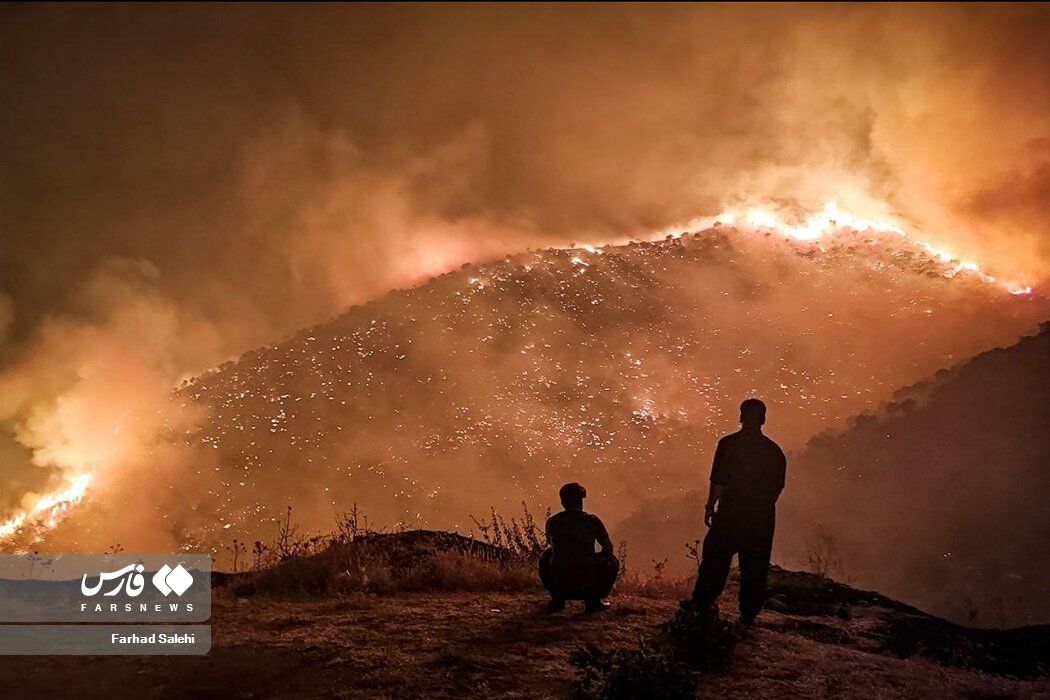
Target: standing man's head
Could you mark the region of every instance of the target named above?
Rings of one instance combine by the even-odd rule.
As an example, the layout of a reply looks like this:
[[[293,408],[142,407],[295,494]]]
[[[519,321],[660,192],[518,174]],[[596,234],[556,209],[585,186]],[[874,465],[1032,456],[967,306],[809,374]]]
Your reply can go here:
[[[572,482],[561,487],[559,494],[562,505],[565,510],[582,510],[583,506],[583,501],[586,496],[586,490],[580,483]]]
[[[740,423],[745,428],[759,428],[765,423],[766,409],[766,405],[761,400],[754,398],[749,398],[742,402],[740,406]]]

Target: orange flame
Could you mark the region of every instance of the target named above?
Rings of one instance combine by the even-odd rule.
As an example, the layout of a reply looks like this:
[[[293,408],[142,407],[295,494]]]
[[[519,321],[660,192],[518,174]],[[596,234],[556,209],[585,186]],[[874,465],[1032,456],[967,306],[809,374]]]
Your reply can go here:
[[[67,488],[44,495],[31,507],[0,523],[0,541],[21,531],[24,527],[31,526],[44,530],[53,528],[64,518],[69,508],[81,502],[93,477],[93,474],[86,473],[75,477]]]
[[[924,249],[933,256],[950,267],[947,276],[952,277],[963,272],[971,273],[988,283],[997,285],[1014,295],[1027,295],[1032,293],[1032,287],[1020,283],[1004,281],[983,271],[977,263],[969,260],[961,260],[947,251],[922,240],[915,239],[896,223],[889,221],[877,221],[856,216],[841,209],[835,201],[828,201],[820,211],[809,214],[806,218],[795,224],[785,222],[773,207],[752,207],[742,210],[729,210],[711,218],[697,219],[685,225],[662,231],[658,235],[681,235],[688,232],[708,228],[717,224],[745,227],[756,230],[769,230],[800,241],[815,241],[835,231],[847,230],[859,233],[872,232],[895,235],[906,238]]]

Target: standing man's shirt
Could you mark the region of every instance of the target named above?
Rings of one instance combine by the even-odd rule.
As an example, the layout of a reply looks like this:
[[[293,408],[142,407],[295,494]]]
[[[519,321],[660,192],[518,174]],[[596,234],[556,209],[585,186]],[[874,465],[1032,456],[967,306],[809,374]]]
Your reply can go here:
[[[723,437],[718,444],[713,463],[710,482],[723,487],[719,502],[719,510],[747,510],[767,508],[774,505],[785,484],[786,466],[786,457],[778,445],[760,431],[744,429]]]

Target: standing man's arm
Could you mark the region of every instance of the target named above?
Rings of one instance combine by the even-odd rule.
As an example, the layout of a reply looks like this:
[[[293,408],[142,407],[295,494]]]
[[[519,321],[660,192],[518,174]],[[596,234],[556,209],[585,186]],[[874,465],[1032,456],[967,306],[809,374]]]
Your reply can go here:
[[[785,486],[786,476],[786,457],[781,449],[777,445],[777,450],[778,458],[776,466],[776,493],[775,498],[778,498]]]
[[[713,516],[717,505],[722,495],[727,466],[726,449],[724,439],[718,443],[713,461],[710,482],[710,488],[704,514],[704,522],[706,527],[711,527]]]
[[[712,482],[710,486],[709,494],[707,502],[705,506],[704,519],[705,526],[711,527],[713,516],[715,512],[716,505],[721,496],[722,490],[722,485]]]

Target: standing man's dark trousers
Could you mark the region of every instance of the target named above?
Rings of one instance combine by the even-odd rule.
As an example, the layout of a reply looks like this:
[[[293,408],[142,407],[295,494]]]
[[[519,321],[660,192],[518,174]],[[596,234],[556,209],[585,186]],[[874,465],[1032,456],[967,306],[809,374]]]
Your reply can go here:
[[[739,554],[740,579],[739,600],[741,617],[752,618],[758,614],[765,599],[775,522],[775,506],[747,509],[728,509],[720,507],[713,517],[712,525],[704,540],[701,561],[692,598],[703,608],[713,604],[725,588],[733,555]]]
[[[541,556],[539,564],[539,572],[541,580],[553,600],[565,601],[570,600],[599,601],[609,595],[613,587],[619,571],[619,560],[612,554],[595,554],[590,557],[571,562],[559,562],[554,560],[552,549],[548,549]]]

